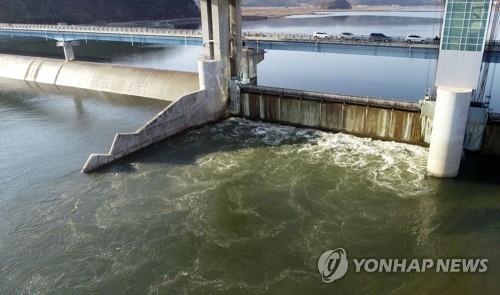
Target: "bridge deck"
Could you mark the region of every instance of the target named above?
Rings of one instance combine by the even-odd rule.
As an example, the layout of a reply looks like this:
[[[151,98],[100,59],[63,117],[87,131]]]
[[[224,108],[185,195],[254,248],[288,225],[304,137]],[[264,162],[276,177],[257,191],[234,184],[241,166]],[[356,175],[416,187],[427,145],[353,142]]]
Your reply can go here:
[[[169,46],[183,46],[187,45],[202,46],[202,31],[138,27],[81,26],[73,25],[2,24],[0,22],[0,36],[15,38],[42,38],[46,40],[69,41],[100,41],[123,42],[145,44],[157,44]],[[408,44],[400,37],[393,37],[391,42],[372,42],[366,36],[355,41],[342,40],[337,38],[332,38],[324,40],[315,40],[309,35],[301,34],[245,32],[244,37],[245,46],[252,48],[274,50],[321,52],[347,54],[385,56],[409,58],[436,59],[439,52],[438,45],[432,44],[432,40],[428,40],[428,44]],[[500,62],[500,44],[488,44],[488,50],[493,52],[491,62]]]

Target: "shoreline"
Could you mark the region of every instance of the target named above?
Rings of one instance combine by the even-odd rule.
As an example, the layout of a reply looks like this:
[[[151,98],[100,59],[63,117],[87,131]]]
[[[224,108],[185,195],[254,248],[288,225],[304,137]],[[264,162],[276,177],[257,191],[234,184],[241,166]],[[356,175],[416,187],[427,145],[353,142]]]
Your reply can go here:
[[[242,7],[242,16],[246,18],[279,18],[300,15],[307,15],[340,12],[433,12],[437,11],[442,7],[438,6],[392,6],[388,5],[380,6],[375,6],[357,5],[350,9],[337,9],[335,10],[319,8],[314,6],[288,7]]]

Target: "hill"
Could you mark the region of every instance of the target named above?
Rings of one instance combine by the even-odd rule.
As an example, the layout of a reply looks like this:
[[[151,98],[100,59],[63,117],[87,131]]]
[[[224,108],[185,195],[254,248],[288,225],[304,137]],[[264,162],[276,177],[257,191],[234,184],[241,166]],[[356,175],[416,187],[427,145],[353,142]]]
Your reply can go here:
[[[44,23],[50,23],[65,22],[74,24],[83,23],[110,22],[117,22],[139,20],[152,20],[194,17],[199,16],[199,10],[196,4],[191,0],[107,0],[105,1],[99,0],[0,0],[0,22]]]

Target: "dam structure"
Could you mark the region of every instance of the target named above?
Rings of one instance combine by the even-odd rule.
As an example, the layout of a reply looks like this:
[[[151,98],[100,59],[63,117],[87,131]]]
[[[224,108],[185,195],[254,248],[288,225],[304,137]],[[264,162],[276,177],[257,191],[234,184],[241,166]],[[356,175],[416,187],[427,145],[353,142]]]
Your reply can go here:
[[[89,173],[139,150],[186,130],[219,121],[232,116],[337,132],[343,132],[369,138],[426,146],[430,146],[428,173],[437,177],[454,177],[458,174],[463,150],[500,154],[500,115],[490,113],[484,87],[489,64],[500,60],[498,46],[490,41],[496,30],[494,23],[498,23],[498,8],[491,0],[471,1],[447,0],[440,45],[429,44],[415,45],[397,42],[389,44],[369,42],[319,41],[309,39],[304,35],[243,34],[242,29],[241,0],[201,0],[202,31],[75,26],[18,25],[0,24],[0,34],[11,37],[33,37],[57,40],[57,45],[64,50],[66,60],[0,55],[0,76],[22,80],[37,87],[69,87],[161,99],[172,103],[134,133],[117,133],[108,154],[91,154],[81,172]],[[435,59],[439,59],[434,91],[419,102],[352,96],[258,86],[258,64],[264,60],[265,49],[314,51]],[[76,61],[73,48],[89,40],[131,42],[170,45],[203,45],[203,53],[198,62],[198,73],[157,70]]]

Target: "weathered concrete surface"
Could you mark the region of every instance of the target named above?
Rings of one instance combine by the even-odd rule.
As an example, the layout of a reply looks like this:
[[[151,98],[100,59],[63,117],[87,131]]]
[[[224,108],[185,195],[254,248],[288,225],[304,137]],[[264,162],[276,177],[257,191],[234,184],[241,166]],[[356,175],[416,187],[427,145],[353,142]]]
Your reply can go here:
[[[257,85],[257,65],[263,61],[265,54],[264,50],[260,50],[245,48],[243,48],[241,52],[241,56],[239,60],[239,72],[238,76],[242,84],[248,84]]]
[[[227,102],[228,98],[227,87],[227,76],[223,76],[227,68],[221,61],[206,61],[200,63],[200,84],[204,89],[181,97],[175,101],[151,120],[143,127],[133,133],[121,133],[116,135],[111,148],[107,154],[92,154],[83,167],[82,172],[88,173],[148,146],[185,130],[223,119],[227,116]]]
[[[482,152],[487,154],[500,155],[500,114],[490,114],[487,126],[485,130],[483,143],[482,146]]]
[[[121,133],[116,135],[109,153],[105,154],[92,154],[83,167],[82,172],[87,173],[91,172],[114,161],[139,150],[152,144],[198,124],[207,123],[199,121],[197,114],[201,108],[203,110],[202,104],[205,99],[205,91],[199,91],[181,98],[168,107],[135,133]]]
[[[468,120],[465,134],[464,149],[467,151],[472,151],[474,152],[484,150],[483,141],[486,126],[493,122],[492,120],[488,121],[488,113],[489,109],[476,103],[472,103],[469,112]],[[429,144],[431,141],[432,127],[434,119],[434,114],[436,102],[434,101],[421,101],[421,125],[423,126],[422,133],[425,142]]]
[[[230,27],[229,14],[230,6],[228,0],[216,0],[210,1],[202,0],[200,4],[202,15],[204,50],[204,55],[199,62],[199,69],[198,84],[201,90],[180,97],[138,131],[130,134],[117,134],[108,154],[94,154],[90,156],[81,172],[88,173],[127,155],[185,130],[223,119],[228,116],[229,85],[232,72],[230,54],[230,43],[235,44],[242,41],[235,40],[231,33],[231,29],[240,31],[240,27],[237,23]],[[143,83],[154,81],[154,76],[144,76],[144,73],[138,73],[136,78],[143,79]],[[148,85],[133,85],[139,87],[142,92],[148,92]],[[65,70],[71,72],[76,69],[69,68],[61,70],[61,74],[65,74]],[[106,78],[110,74],[103,70]],[[236,9],[235,1],[230,1],[235,5],[232,10]],[[70,85],[72,80],[63,82]],[[236,14],[232,20],[237,21]],[[134,76],[137,73],[131,72],[130,75]],[[234,50],[236,56],[239,50]],[[163,77],[164,82],[169,80]],[[173,85],[174,88],[182,85]]]
[[[467,89],[439,87],[437,90],[437,99],[435,109],[434,119],[427,168],[428,173],[434,177],[445,178],[453,178],[458,175],[464,147],[465,133],[467,126],[468,116],[470,108],[473,89]]]
[[[64,52],[65,59],[67,62],[75,60],[74,47],[81,45],[79,41],[58,41],[56,44],[57,47],[62,47]]]
[[[471,106],[465,134],[464,149],[468,151],[480,151],[483,142],[484,132],[488,122],[488,116],[489,108],[485,107],[473,107]]]
[[[239,102],[231,102],[232,114],[255,120],[260,120],[294,125],[304,127],[316,128],[336,132],[343,132],[364,137],[422,145],[425,145],[420,117],[420,107],[418,103],[414,103],[357,97],[326,94],[247,85],[241,85],[241,98]]]
[[[426,101],[421,101],[421,122],[422,130],[421,128],[422,133],[421,135],[425,143],[430,144],[431,140],[432,131],[432,127],[434,118],[435,105],[435,101],[431,101],[425,100]]]
[[[13,79],[20,80],[25,80],[29,72],[30,68],[36,59],[23,57],[23,56],[4,55],[0,55],[0,77]]]
[[[37,83],[41,88],[45,84],[120,94],[145,97],[169,101],[175,100],[179,97],[199,90],[200,86],[197,73],[160,70],[140,68],[116,65],[74,61],[66,63],[64,60],[32,57],[5,55],[0,54],[0,77],[22,80]]]

